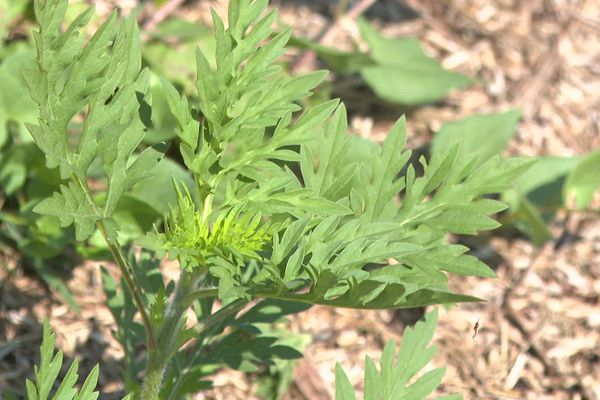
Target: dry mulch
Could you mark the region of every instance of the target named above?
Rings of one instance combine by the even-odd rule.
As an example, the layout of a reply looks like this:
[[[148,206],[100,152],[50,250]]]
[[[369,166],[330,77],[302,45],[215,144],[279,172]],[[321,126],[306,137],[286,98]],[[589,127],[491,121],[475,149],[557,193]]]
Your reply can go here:
[[[509,153],[517,155],[581,155],[600,145],[600,3],[595,0],[537,0],[527,1],[443,0],[379,0],[365,14],[388,35],[410,35],[420,37],[428,51],[448,67],[478,78],[482,84],[451,94],[445,102],[416,109],[409,114],[410,146],[422,146],[443,123],[475,113],[493,112],[521,106],[524,114],[516,139],[511,142]],[[574,212],[559,214],[551,226],[553,239],[541,248],[535,248],[525,238],[492,236],[476,243],[476,252],[495,267],[499,279],[451,278],[452,288],[487,299],[487,303],[458,305],[442,312],[434,341],[439,350],[434,364],[448,366],[442,391],[462,393],[465,399],[600,399],[600,218],[594,213]],[[58,298],[18,266],[18,255],[7,255],[8,269],[0,269],[0,386],[22,387],[23,378],[31,373],[40,338],[40,321],[47,316],[58,333],[59,344],[68,356],[79,355],[86,370],[97,360],[103,364],[101,384],[106,391],[118,390],[118,361],[123,352],[110,336],[112,318],[104,306],[97,265],[89,262],[75,269],[69,282],[82,308],[80,317],[67,309]],[[341,362],[358,391],[361,387],[364,355],[377,359],[384,343],[391,338],[400,341],[405,323],[419,317],[418,312],[337,310],[317,306],[291,320],[291,331],[311,334],[312,340],[298,366],[289,399],[332,399],[335,362]],[[337,1],[279,1],[282,21],[293,25],[298,34],[317,39],[333,22]],[[380,104],[368,93],[347,93],[354,132],[381,141],[396,116],[389,109],[379,112]],[[251,399],[256,384],[240,373],[225,371],[215,377],[216,388],[197,399]],[[197,21],[208,21],[208,6],[224,11],[226,0],[189,1],[176,12]],[[352,38],[359,39],[355,20],[341,18],[328,44],[345,48]]]

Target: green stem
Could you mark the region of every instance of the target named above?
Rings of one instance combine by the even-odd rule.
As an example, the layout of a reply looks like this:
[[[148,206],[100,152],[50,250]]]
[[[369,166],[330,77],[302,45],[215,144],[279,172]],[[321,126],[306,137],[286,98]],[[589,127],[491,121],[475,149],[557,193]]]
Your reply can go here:
[[[98,219],[95,223],[107,244],[112,255],[119,268],[132,295],[137,308],[141,316],[146,335],[148,352],[156,348],[156,341],[153,329],[144,303],[140,285],[136,281],[135,275],[124,254],[123,251],[116,238],[110,236],[102,219]],[[92,196],[86,183],[76,175],[72,175],[72,179],[84,192],[88,202],[92,207],[96,215],[102,215],[97,211],[97,206]]]
[[[204,272],[188,273],[183,271],[177,283],[174,295],[165,313],[164,318],[160,326],[157,337],[157,347],[148,353],[148,360],[141,392],[139,398],[143,400],[158,400],[161,387],[165,371],[172,357],[181,344],[178,340],[184,324],[185,323],[184,314],[189,305],[186,301],[189,293],[194,290],[195,286],[201,278]]]
[[[159,399],[159,395],[166,364],[164,359],[161,358],[157,351],[150,353],[149,351],[148,357],[142,390],[138,398],[142,400],[155,400]]]
[[[225,319],[235,314],[243,308],[248,303],[243,300],[236,300],[204,319],[203,322],[197,325],[199,339],[196,347],[188,358],[185,364],[180,371],[181,373],[172,388],[166,400],[175,400],[175,397],[188,376],[190,372],[190,368],[194,365],[195,360],[199,357],[206,345],[206,338],[214,335],[213,330],[219,326]]]
[[[122,274],[129,289],[133,296],[134,301],[140,313],[145,330],[147,339],[147,346],[149,352],[156,348],[156,339],[154,333],[142,296],[140,287],[136,280],[131,267],[126,260],[126,258],[121,248],[108,234],[102,221],[97,221],[96,224],[104,239],[107,244],[112,255],[120,269]]]

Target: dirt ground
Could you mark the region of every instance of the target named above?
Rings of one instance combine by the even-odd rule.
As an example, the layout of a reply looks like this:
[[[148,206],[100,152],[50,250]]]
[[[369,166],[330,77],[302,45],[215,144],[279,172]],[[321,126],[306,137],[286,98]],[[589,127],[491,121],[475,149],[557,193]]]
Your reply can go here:
[[[451,94],[445,102],[411,110],[408,116],[409,146],[421,147],[444,122],[472,114],[522,108],[524,114],[516,139],[510,143],[510,155],[580,155],[600,146],[600,2],[596,0],[378,0],[363,14],[389,35],[412,35],[421,39],[429,53],[441,60],[444,66],[477,78],[481,84]],[[486,303],[458,305],[442,311],[434,340],[439,350],[434,364],[447,366],[442,392],[458,392],[468,399],[600,399],[600,218],[591,212],[560,213],[551,225],[553,239],[538,249],[524,237],[490,235],[487,240],[473,242],[476,253],[496,269],[497,280],[453,277],[450,281],[454,289],[486,299]],[[58,334],[59,344],[69,358],[77,354],[85,371],[96,362],[103,364],[100,385],[107,392],[118,391],[118,362],[123,352],[109,335],[113,320],[104,304],[97,264],[90,262],[74,270],[69,282],[82,308],[79,316],[71,311],[51,292],[19,265],[18,255],[5,254],[8,269],[0,269],[0,388],[7,385],[22,393],[22,382],[33,368],[40,339],[40,322],[47,315]],[[418,311],[354,311],[315,307],[291,320],[290,329],[297,334],[311,334],[312,340],[296,371],[288,399],[333,400],[334,363],[340,362],[357,389],[361,388],[365,354],[377,360],[384,343],[391,338],[400,341],[405,323],[421,316]],[[282,23],[293,25],[297,34],[319,40],[330,29],[322,43],[346,49],[352,38],[360,41],[355,18],[337,14],[337,1],[279,1],[271,3],[280,9]],[[345,93],[342,87],[339,92],[349,104],[353,132],[381,141],[397,115],[368,94]],[[214,389],[196,399],[252,399],[256,383],[239,373],[228,371],[217,374]],[[221,12],[226,9],[226,0],[187,1],[172,12],[193,20],[208,22],[210,6]],[[306,69],[319,67],[318,61],[309,60],[300,66]],[[118,3],[124,7],[137,5],[135,0]],[[368,1],[347,1],[350,8]]]

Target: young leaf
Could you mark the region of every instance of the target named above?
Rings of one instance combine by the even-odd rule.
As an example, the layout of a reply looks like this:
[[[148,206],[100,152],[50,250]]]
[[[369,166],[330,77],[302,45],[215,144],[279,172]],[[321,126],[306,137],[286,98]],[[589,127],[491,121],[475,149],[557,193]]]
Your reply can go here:
[[[395,355],[395,341],[389,341],[386,345],[381,356],[379,371],[373,361],[367,356],[366,361],[364,390],[364,400],[418,400],[425,399],[438,387],[445,372],[444,368],[436,368],[419,376],[419,372],[435,357],[436,349],[432,346],[427,347],[433,336],[437,320],[437,310],[426,314],[424,321],[419,321],[414,327],[405,329],[399,352]],[[336,400],[355,400],[356,398],[348,379],[341,367],[336,365]],[[437,397],[437,399],[462,399],[457,395]]]
[[[27,400],[44,400],[49,399],[53,387],[56,381],[62,365],[63,357],[62,351],[54,355],[55,345],[55,335],[52,331],[48,321],[44,321],[40,366],[35,368],[35,383],[28,379],[26,380]],[[100,394],[94,390],[96,386],[99,372],[98,365],[95,366],[85,380],[79,392],[75,387],[78,377],[78,365],[76,360],[71,365],[69,369],[52,398],[56,400],[96,400]]]

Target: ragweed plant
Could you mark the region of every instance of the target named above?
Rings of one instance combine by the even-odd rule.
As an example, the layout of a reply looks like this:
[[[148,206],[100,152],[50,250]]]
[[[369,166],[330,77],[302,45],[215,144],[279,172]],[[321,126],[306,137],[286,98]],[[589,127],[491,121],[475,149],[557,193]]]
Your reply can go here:
[[[365,309],[402,308],[480,300],[448,290],[446,274],[495,276],[488,267],[467,253],[468,247],[447,242],[448,233],[472,234],[499,225],[490,217],[506,206],[486,196],[506,189],[529,164],[527,160],[494,158],[479,161],[476,155],[461,155],[454,147],[435,153],[430,160],[421,159],[421,176],[409,162],[403,117],[393,126],[383,144],[368,146],[348,134],[345,106],[335,99],[305,110],[302,103],[327,75],[322,71],[291,77],[277,63],[291,34],[289,28],[273,35],[274,10],[267,12],[268,0],[231,0],[227,26],[214,11],[215,58],[197,51],[196,97],[185,97],[167,80],[161,81],[169,107],[177,123],[177,137],[183,162],[193,180],[193,187],[175,181],[177,198],[162,222],[137,242],[145,249],[137,257],[124,250],[113,214],[120,199],[139,181],[151,177],[164,152],[158,147],[143,147],[145,113],[153,107],[148,92],[148,71],[141,68],[141,44],[135,21],[111,15],[87,42],[80,34],[94,12],[88,9],[63,30],[67,0],[37,0],[34,10],[41,29],[35,33],[38,67],[24,74],[33,98],[39,106],[39,119],[28,128],[45,157],[48,168],[58,168],[66,183],[34,209],[37,213],[57,216],[64,227],[74,223],[77,239],[84,242],[97,230],[101,233],[121,270],[121,285],[104,273],[105,291],[118,328],[114,334],[126,350],[124,370],[126,389],[143,400],[177,399],[211,386],[205,378],[222,365],[247,371],[256,370],[256,365],[301,356],[297,351],[279,343],[277,338],[263,333],[263,325],[316,304]],[[176,284],[163,285],[155,255],[178,260],[181,272]],[[105,180],[102,190],[92,189],[90,179],[92,166],[102,168]],[[145,341],[147,355],[142,365],[134,355],[140,341]],[[197,324],[185,323],[188,312],[195,313]],[[137,376],[144,368],[143,380],[140,386]]]

